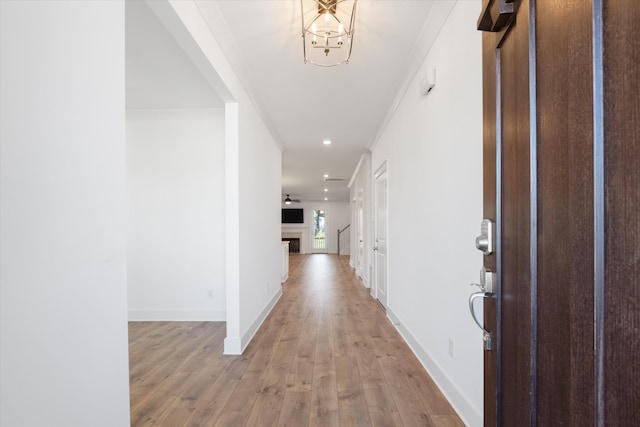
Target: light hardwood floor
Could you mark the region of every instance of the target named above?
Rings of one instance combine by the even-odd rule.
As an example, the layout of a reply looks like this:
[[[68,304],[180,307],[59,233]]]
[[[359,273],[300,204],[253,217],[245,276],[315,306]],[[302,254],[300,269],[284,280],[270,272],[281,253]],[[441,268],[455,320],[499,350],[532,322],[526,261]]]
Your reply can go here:
[[[348,264],[348,257],[331,255],[292,255],[290,261],[290,277],[283,287],[283,295],[242,356],[222,356],[225,325],[220,322],[132,322],[129,326],[130,354],[131,426],[308,426],[464,426],[451,407],[387,318],[383,309],[369,294]]]

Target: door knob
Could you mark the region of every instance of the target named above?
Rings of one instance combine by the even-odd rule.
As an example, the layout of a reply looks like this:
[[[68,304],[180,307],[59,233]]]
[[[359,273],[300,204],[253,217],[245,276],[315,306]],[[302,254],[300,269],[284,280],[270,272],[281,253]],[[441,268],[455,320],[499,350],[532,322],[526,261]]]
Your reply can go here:
[[[374,246],[373,249],[375,251],[379,250],[378,249],[378,247]]]

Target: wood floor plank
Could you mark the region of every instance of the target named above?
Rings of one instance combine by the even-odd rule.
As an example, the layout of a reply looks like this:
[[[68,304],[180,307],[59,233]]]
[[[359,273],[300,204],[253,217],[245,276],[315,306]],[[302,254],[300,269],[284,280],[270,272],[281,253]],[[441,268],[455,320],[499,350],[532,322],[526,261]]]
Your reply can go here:
[[[389,389],[383,382],[375,381],[365,381],[363,385],[363,390],[366,399],[372,426],[389,426],[400,427],[404,425]]]
[[[341,425],[350,426],[368,426],[372,425],[366,400],[358,372],[357,364],[354,357],[352,356],[340,356],[336,358],[336,374],[337,378],[339,417]]]
[[[216,421],[213,425],[233,427],[240,425],[245,425],[257,400],[260,391],[271,359],[273,355],[273,348],[268,339],[266,345],[263,347],[254,346],[255,352],[253,356],[250,360],[245,360],[248,364],[244,373],[238,378],[231,377],[234,386],[229,396],[227,397]]]
[[[315,353],[317,337],[318,313],[316,309],[310,308],[306,315],[301,327],[304,332],[299,339],[292,367],[287,384],[287,391],[310,391],[313,381],[315,358]]]
[[[433,421],[417,396],[416,392],[408,378],[408,376],[399,362],[395,358],[390,357],[378,359],[383,371],[392,396],[399,410],[400,415],[405,425],[414,426],[426,426],[435,427],[435,422]]]
[[[339,417],[338,399],[333,337],[329,307],[325,306],[320,312],[317,330],[314,364],[314,373],[312,387],[312,392],[310,414],[310,426],[325,426],[338,425]]]
[[[131,426],[201,427],[216,426],[330,426],[418,426],[459,427],[463,424],[386,316],[383,307],[374,300],[348,264],[348,257],[331,255],[291,255],[289,278],[283,286],[283,294],[242,356],[222,355],[225,330],[224,322],[131,322],[129,326]]]
[[[229,398],[234,391],[239,382],[242,375],[247,369],[249,364],[247,360],[236,358],[226,367],[224,372],[211,386],[202,396],[193,412],[189,416],[185,418],[184,427],[194,427],[214,425],[218,421],[219,417]]]
[[[410,381],[416,390],[416,394],[428,412],[433,415],[441,415],[445,417],[454,416],[457,418],[456,412],[450,404],[442,394],[435,382],[427,375],[420,374],[425,370],[416,359],[414,363],[407,363],[406,365],[409,372],[408,376]]]
[[[219,416],[226,404],[230,395],[235,389],[239,380],[227,377],[223,380],[216,383],[222,385],[216,388],[216,392],[213,394],[208,393],[196,404],[194,409],[189,414],[185,414],[182,424],[173,424],[177,426],[190,427],[213,426],[219,420]]]
[[[161,416],[163,412],[173,407],[177,398],[173,391],[187,381],[189,375],[182,373],[171,375],[150,393],[149,396],[131,410],[131,426],[141,426],[154,424],[157,419]]]
[[[277,424],[278,427],[292,427],[309,426],[311,391],[301,391],[287,390],[284,397],[282,407]]]
[[[464,427],[464,424],[457,415],[432,415],[431,417],[437,427]]]
[[[257,399],[250,417],[248,421],[248,425],[257,425],[270,426],[277,425],[278,418],[283,404],[287,380],[295,349],[297,343],[293,340],[281,341],[275,353],[271,363],[268,369]]]

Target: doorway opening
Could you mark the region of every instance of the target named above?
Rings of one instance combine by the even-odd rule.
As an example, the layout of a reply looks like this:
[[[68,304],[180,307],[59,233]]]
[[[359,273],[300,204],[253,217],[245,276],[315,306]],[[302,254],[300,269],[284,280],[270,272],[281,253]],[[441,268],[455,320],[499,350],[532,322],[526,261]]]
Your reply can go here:
[[[313,209],[312,234],[313,239],[312,253],[327,253],[326,230],[326,209]]]

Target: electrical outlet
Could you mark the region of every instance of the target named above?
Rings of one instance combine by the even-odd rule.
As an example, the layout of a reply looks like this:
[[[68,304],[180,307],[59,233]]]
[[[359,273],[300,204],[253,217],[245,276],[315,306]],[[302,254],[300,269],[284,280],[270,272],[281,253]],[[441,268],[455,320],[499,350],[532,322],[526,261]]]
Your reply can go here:
[[[216,297],[214,295],[214,289],[208,289],[208,298],[212,298]]]
[[[454,340],[451,338],[449,338],[449,347],[448,349],[450,357],[453,358],[454,356]]]

